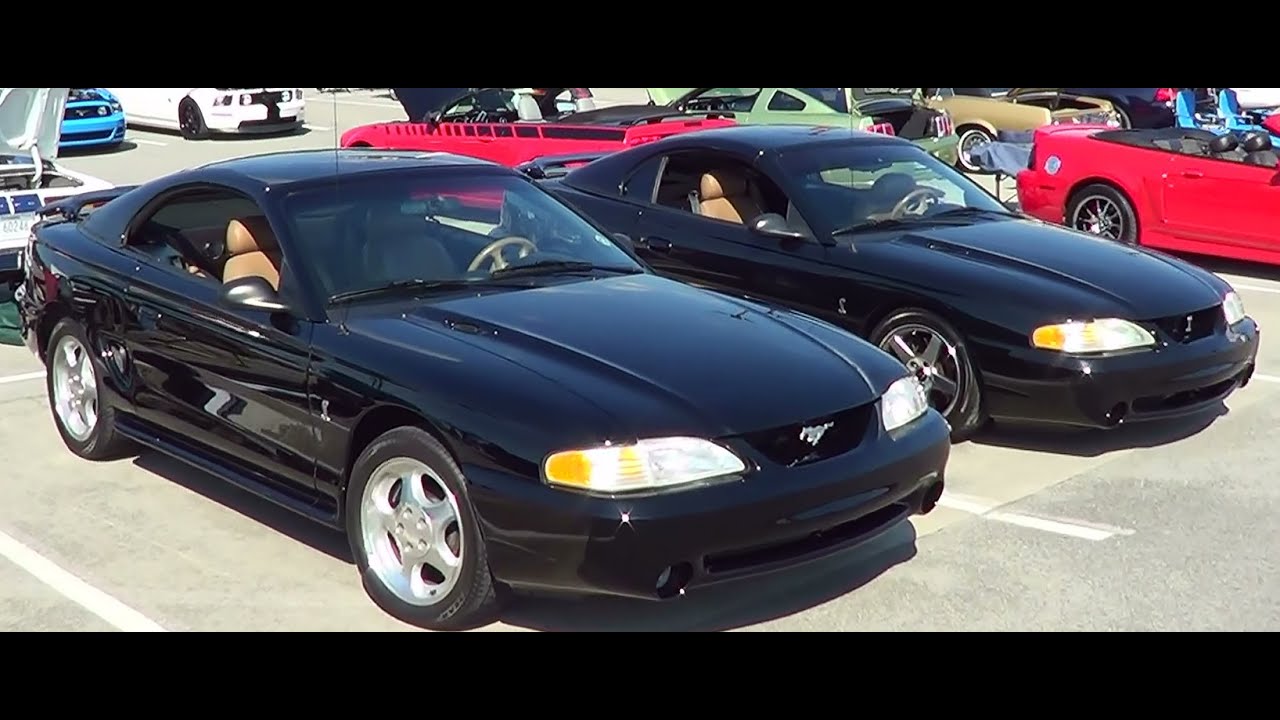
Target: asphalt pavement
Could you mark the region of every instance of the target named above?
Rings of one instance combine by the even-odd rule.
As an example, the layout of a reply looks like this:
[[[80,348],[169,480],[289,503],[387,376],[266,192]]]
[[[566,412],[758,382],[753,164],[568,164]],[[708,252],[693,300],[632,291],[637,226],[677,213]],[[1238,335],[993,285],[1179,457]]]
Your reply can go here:
[[[520,598],[493,630],[754,630],[779,631],[944,630],[1280,630],[1280,522],[1280,488],[1274,480],[1280,446],[1270,440],[1280,418],[1280,348],[1265,339],[1255,380],[1216,410],[1188,421],[1122,428],[1108,433],[998,429],[955,448],[942,507],[847,555],[770,577],[697,592],[671,604],[592,599]],[[381,613],[363,594],[343,538],[154,452],[112,463],[88,463],[69,454],[55,432],[39,363],[22,347],[0,347],[0,454],[9,472],[0,487],[0,631],[413,630]],[[306,133],[289,137],[188,142],[175,135],[131,130],[125,149],[67,157],[67,166],[119,183],[132,183],[219,158],[297,148],[333,147],[339,131],[362,123],[403,117],[398,105],[374,91],[334,95],[309,94]],[[1264,331],[1280,319],[1280,271],[1242,264],[1210,263],[1235,285]],[[633,102],[643,95],[627,89],[595,89],[602,101]]]

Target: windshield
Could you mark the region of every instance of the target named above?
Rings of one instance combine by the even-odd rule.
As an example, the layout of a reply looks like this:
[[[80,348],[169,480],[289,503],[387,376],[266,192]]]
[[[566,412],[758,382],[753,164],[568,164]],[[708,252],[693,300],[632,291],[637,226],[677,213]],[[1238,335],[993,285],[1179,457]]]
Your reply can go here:
[[[291,237],[327,297],[413,281],[482,283],[513,268],[538,263],[576,262],[618,270],[640,271],[640,266],[610,239],[576,213],[518,175],[398,172],[344,178],[340,187],[331,185],[298,191],[285,201]]]
[[[803,191],[797,194],[802,211],[811,226],[831,232],[839,228],[869,224],[880,220],[916,217],[926,218],[967,208],[1007,215],[1007,209],[984,189],[959,172],[914,144],[852,142],[841,145],[827,143],[781,155],[780,163]]]

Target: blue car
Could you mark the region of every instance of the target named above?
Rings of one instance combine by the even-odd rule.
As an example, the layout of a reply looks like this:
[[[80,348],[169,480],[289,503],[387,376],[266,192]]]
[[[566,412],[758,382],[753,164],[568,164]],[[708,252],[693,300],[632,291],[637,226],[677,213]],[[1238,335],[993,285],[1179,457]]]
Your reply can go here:
[[[77,89],[73,87],[70,91],[64,114],[59,149],[84,148],[105,148],[118,146],[125,139],[126,119],[120,102],[107,90],[100,88]]]

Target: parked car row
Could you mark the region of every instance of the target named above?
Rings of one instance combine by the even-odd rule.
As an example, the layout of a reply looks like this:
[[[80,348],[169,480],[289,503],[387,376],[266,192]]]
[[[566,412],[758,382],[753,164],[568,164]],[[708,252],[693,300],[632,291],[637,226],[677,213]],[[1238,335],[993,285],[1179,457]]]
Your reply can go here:
[[[950,447],[996,421],[1104,428],[1201,412],[1250,382],[1260,331],[1227,281],[1191,263],[1028,218],[1005,207],[925,141],[842,126],[737,123],[719,107],[630,110],[611,116],[569,89],[454,89],[414,121],[352,130],[336,150],[276,153],[212,163],[135,186],[81,193],[44,205],[23,250],[18,294],[25,342],[45,362],[52,418],[69,451],[96,461],[150,446],[347,534],[366,591],[387,613],[440,630],[469,627],[491,619],[510,588],[670,600],[709,584],[766,572],[857,546],[907,518],[933,509],[944,492]],[[1147,131],[1080,124],[1037,129],[1039,139]],[[378,148],[422,139],[445,153],[387,153]],[[396,88],[407,109],[424,98]]]

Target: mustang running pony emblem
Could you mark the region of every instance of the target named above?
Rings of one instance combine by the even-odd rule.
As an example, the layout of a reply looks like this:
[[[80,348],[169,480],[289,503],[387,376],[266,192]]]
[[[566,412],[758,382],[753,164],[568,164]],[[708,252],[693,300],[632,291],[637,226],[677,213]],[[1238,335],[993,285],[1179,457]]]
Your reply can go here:
[[[1193,332],[1194,318],[1193,314],[1186,317],[1186,324],[1184,334],[1189,335]]]
[[[830,422],[816,426],[802,428],[799,435],[799,439],[815,447],[820,443],[825,433],[834,426],[834,422]]]

